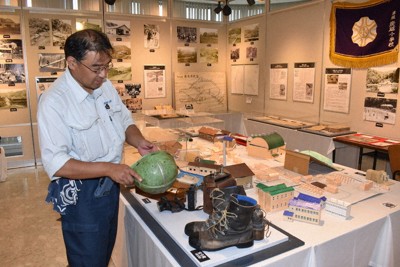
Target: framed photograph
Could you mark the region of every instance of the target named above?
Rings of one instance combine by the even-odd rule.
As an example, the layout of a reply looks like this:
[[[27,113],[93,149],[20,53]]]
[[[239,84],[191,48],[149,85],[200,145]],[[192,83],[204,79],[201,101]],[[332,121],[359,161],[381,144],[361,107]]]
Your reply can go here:
[[[131,58],[131,43],[129,42],[112,42],[113,47],[114,51],[112,55],[112,58],[116,60],[130,60]]]
[[[258,41],[259,39],[259,24],[251,24],[253,25],[248,25],[244,26],[244,40],[245,42],[249,42]]]
[[[106,20],[105,25],[105,32],[110,39],[114,38],[129,37],[130,37],[131,33],[131,28],[130,21],[110,20]]]
[[[150,24],[144,24],[144,47],[148,49],[156,49],[160,47],[160,34],[159,27],[158,25]]]
[[[193,27],[189,27],[177,26],[177,36],[178,42],[191,43],[197,43],[197,28]]]
[[[241,43],[241,29],[240,27],[238,28],[232,28],[228,30],[228,40],[229,44],[236,44]]]
[[[66,62],[64,53],[40,53],[39,55],[38,53],[39,61],[39,71],[42,72],[56,72],[65,71],[67,64]]]
[[[77,18],[76,21],[76,31],[82,30],[85,29],[94,29],[100,31],[102,31],[102,21],[99,19],[80,18]]]
[[[51,42],[50,31],[50,20],[45,18],[29,18],[29,27],[30,45],[33,46],[50,46]]]
[[[369,68],[367,71],[366,87],[366,91],[372,93],[396,94],[398,94],[399,84],[399,72],[400,68],[396,67],[377,67],[373,68]]]
[[[71,20],[53,19],[51,19],[52,31],[52,42],[53,46],[55,46],[64,47],[67,37],[71,35],[72,33],[72,27]]]
[[[397,99],[382,98],[372,97],[366,97],[364,104],[364,120],[376,122],[380,123],[395,124],[396,113],[397,105]]]
[[[202,63],[206,63],[213,64],[218,63],[218,49],[216,48],[207,47],[203,48],[200,48],[199,55],[199,62]]]
[[[22,39],[0,39],[0,60],[10,60],[23,59]]]
[[[200,28],[200,43],[205,44],[218,44],[218,29]]]
[[[177,47],[177,59],[178,63],[197,63],[197,51],[196,47],[190,47],[186,46],[188,47]]]
[[[6,34],[13,35],[19,35],[21,34],[20,23],[20,16],[10,15],[6,15],[2,14],[0,18],[0,34],[3,35],[8,35]]]
[[[27,97],[26,88],[22,88],[11,87],[7,88],[0,88],[0,109],[21,108],[27,108]]]
[[[108,75],[108,79],[112,81],[128,81],[132,80],[132,72],[131,63],[126,63],[118,62],[113,64],[115,65],[109,70]]]
[[[9,85],[19,83],[25,83],[26,81],[25,71],[24,68],[24,64],[0,64],[0,84],[7,84]]]

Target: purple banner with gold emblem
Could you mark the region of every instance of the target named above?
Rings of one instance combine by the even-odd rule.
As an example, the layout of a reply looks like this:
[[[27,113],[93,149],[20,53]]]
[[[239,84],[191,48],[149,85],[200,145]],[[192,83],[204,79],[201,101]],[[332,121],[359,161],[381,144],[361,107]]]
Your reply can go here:
[[[330,19],[331,27],[330,59],[334,64],[347,67],[364,68],[389,64],[397,61],[399,50],[398,44],[399,36],[400,0],[374,0],[364,3],[346,3],[340,2],[332,4],[331,17]]]

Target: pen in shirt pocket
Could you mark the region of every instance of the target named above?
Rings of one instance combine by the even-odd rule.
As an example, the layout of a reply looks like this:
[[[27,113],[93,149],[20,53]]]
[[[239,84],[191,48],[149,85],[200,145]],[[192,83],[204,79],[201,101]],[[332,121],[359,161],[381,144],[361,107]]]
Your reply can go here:
[[[109,115],[110,121],[112,121],[111,112],[113,111],[111,111],[109,103],[112,101],[110,100],[105,102],[103,103],[105,103],[105,107]]]

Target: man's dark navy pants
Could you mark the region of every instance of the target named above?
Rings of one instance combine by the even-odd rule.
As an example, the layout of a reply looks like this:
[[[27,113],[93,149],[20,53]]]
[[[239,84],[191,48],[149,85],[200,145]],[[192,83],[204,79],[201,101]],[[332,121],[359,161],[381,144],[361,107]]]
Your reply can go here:
[[[107,267],[110,260],[116,237],[118,220],[119,190],[119,185],[108,178],[108,186],[105,188],[104,179],[84,179],[79,187],[78,198],[77,205],[68,205],[67,214],[62,216],[62,230],[67,253],[68,263],[70,267]]]

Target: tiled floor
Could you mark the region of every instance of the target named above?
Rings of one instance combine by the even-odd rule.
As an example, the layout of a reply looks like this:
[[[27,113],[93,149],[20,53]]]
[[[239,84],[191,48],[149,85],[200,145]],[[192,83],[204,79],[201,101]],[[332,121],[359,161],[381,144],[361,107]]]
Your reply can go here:
[[[0,266],[5,267],[18,267],[22,266],[37,267],[63,267],[67,266],[67,262],[61,229],[61,223],[57,220],[61,217],[52,210],[52,206],[48,204],[44,201],[47,191],[49,180],[43,169],[40,166],[38,169],[32,168],[26,168],[12,169],[8,170],[8,179],[4,182],[0,183]],[[108,267],[115,267],[112,263]]]

